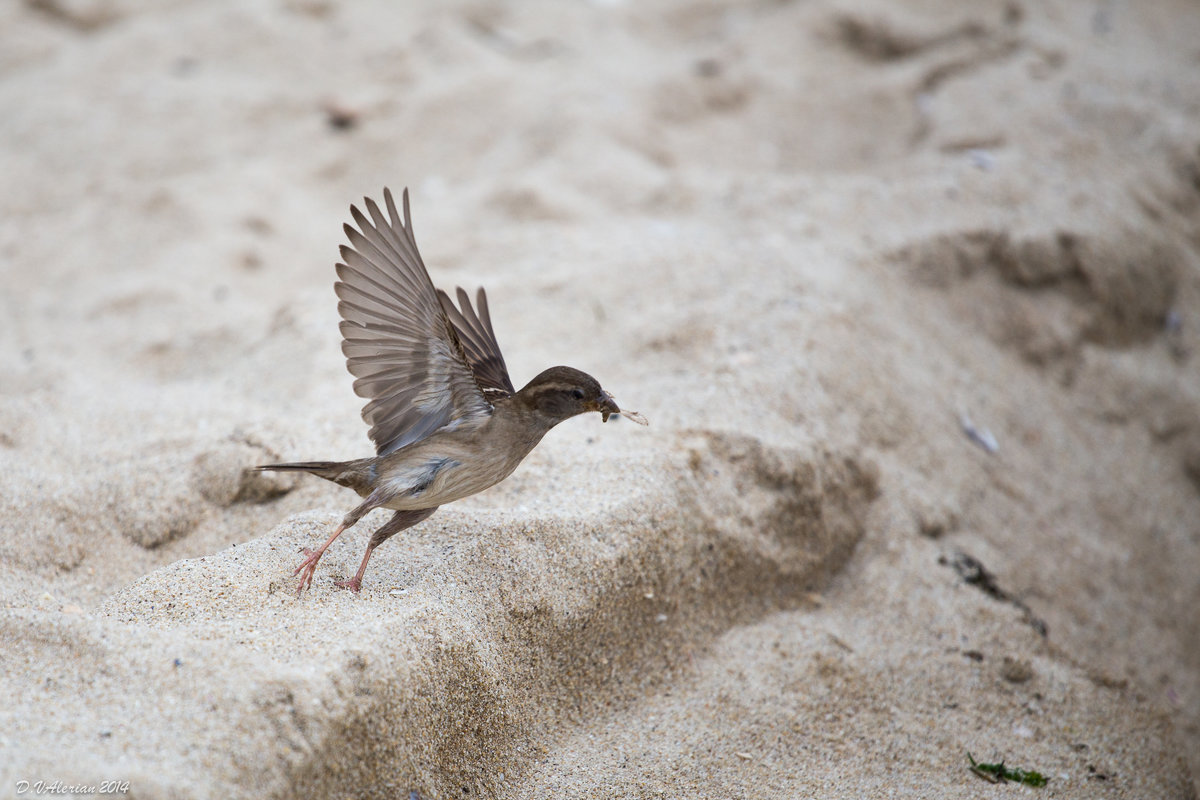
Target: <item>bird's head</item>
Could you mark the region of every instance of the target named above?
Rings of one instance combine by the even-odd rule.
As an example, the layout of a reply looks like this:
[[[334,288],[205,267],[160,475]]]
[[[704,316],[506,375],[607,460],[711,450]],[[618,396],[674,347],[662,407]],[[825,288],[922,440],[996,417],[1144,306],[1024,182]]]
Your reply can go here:
[[[578,414],[595,411],[600,412],[605,422],[613,414],[620,414],[621,410],[612,397],[603,389],[595,378],[574,368],[559,366],[544,370],[517,393],[524,405],[552,426]]]

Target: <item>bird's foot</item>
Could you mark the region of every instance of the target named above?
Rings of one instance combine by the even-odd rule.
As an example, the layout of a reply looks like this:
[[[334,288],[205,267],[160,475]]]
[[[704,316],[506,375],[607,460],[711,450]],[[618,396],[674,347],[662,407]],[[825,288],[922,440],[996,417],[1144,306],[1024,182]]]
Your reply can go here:
[[[305,588],[310,588],[317,564],[323,554],[324,548],[314,551],[308,548],[303,548],[302,552],[307,558],[294,570],[293,575],[300,574],[300,580],[296,592],[297,597],[299,598]]]
[[[361,578],[358,576],[346,580],[334,581],[335,585],[341,588],[347,589],[355,593],[359,593],[361,588]]]

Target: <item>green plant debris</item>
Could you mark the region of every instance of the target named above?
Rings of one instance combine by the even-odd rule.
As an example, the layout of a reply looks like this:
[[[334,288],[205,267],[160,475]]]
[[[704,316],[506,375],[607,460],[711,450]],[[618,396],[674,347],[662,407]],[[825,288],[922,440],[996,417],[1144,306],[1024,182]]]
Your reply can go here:
[[[983,779],[993,783],[1002,783],[1008,781],[1016,782],[1033,787],[1041,787],[1047,785],[1048,779],[1039,772],[1007,767],[1003,761],[996,763],[977,763],[969,751],[967,755],[970,762],[972,772]]]

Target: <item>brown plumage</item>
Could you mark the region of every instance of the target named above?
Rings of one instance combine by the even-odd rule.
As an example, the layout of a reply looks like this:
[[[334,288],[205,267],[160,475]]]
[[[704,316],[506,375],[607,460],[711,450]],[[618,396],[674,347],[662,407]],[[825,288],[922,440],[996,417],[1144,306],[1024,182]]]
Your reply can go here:
[[[352,205],[351,214],[357,227],[343,226],[351,246],[341,246],[342,262],[336,266],[342,347],[357,395],[370,399],[362,411],[378,455],[346,462],[302,462],[259,466],[258,470],[305,471],[355,490],[365,500],[347,514],[330,538],[300,564],[298,594],[311,584],[319,558],[340,534],[376,507],[390,508],[397,513],[373,533],[355,578],[336,583],[357,592],[371,554],[380,543],[431,515],[439,506],[481,491],[506,478],[551,428],[567,418],[590,411],[600,412],[604,421],[616,413],[645,424],[636,412],[623,411],[592,376],[563,365],[545,370],[517,392],[512,385],[492,327],[486,296],[480,287],[474,308],[465,290],[457,289],[458,304],[432,285],[413,237],[407,190],[403,193],[403,219],[389,190],[383,190],[387,217],[375,202],[365,198],[366,215]]]

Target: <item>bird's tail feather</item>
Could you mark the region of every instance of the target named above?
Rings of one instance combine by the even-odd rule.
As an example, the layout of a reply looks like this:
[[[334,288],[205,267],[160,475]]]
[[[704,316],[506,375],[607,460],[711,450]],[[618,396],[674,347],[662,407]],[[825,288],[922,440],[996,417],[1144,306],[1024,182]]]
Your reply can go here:
[[[256,466],[254,469],[261,471],[304,471],[319,475],[323,472],[327,472],[339,467],[343,466],[343,462],[321,461],[315,461],[311,462],[299,462],[272,464]]]
[[[300,471],[310,473],[322,478],[357,490],[364,481],[365,477],[356,462],[312,461],[261,465],[254,468],[260,471]]]

